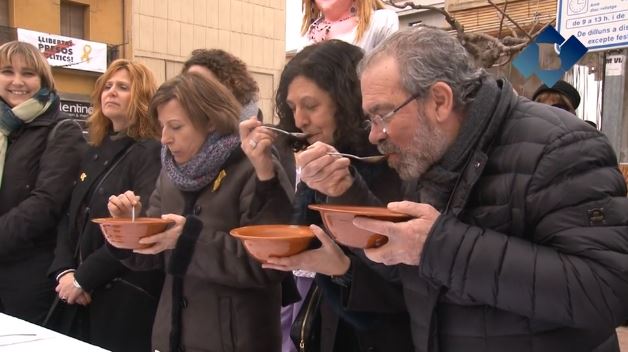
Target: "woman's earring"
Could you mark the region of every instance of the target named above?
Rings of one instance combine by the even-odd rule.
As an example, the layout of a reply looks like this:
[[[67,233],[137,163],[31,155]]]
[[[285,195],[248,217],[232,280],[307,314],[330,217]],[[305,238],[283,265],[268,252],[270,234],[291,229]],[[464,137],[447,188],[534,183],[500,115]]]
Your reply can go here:
[[[352,3],[351,9],[350,10],[352,15],[355,16],[357,11],[356,5],[354,0]]]

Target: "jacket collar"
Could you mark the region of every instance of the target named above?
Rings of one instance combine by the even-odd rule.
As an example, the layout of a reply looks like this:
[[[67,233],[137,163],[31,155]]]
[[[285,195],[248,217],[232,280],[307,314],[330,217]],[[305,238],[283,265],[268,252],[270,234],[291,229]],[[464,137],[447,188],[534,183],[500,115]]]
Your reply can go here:
[[[472,188],[479,178],[486,164],[488,151],[500,128],[505,117],[510,114],[517,97],[509,83],[504,80],[497,80],[487,77],[483,81],[474,99],[466,110],[460,134],[438,164],[434,165],[421,177],[417,188],[419,195],[418,201],[428,203],[443,212],[454,207],[456,215],[461,211]]]

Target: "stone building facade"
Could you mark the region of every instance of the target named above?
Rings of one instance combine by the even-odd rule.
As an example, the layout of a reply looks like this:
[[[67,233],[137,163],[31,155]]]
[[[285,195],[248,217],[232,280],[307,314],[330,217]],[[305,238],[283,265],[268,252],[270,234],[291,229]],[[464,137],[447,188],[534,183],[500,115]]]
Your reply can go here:
[[[279,75],[285,63],[285,2],[281,0],[132,0],[130,4],[130,27],[129,55],[147,64],[153,71],[160,82],[165,80],[179,73],[185,60],[194,48],[220,48],[240,57],[247,65],[260,87],[260,104],[266,120],[270,121],[272,114],[272,100],[274,91],[278,84]]]

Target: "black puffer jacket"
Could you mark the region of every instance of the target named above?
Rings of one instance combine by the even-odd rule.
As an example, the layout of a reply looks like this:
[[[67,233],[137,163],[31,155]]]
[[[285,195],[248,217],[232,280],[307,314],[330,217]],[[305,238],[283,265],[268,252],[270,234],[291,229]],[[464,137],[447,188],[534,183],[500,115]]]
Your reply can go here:
[[[425,244],[419,266],[398,266],[412,320],[413,337],[416,351],[618,351],[614,328],[628,316],[628,204],[625,183],[618,169],[616,156],[604,135],[566,112],[516,96],[507,82],[499,81],[494,108],[484,112],[490,117],[486,126],[465,126],[481,131],[474,148],[469,150],[459,181],[450,197],[448,209],[435,222]],[[426,187],[440,182],[429,170],[419,185],[418,200],[422,200]]]

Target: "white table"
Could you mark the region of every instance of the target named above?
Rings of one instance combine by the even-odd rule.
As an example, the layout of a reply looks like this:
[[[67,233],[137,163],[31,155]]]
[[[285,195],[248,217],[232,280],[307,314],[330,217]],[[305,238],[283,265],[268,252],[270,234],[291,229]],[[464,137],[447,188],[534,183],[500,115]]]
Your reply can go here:
[[[30,352],[39,351],[46,352],[50,351],[71,352],[102,352],[107,350],[101,348],[75,339],[45,328],[5,314],[0,313],[0,351],[5,352]]]

